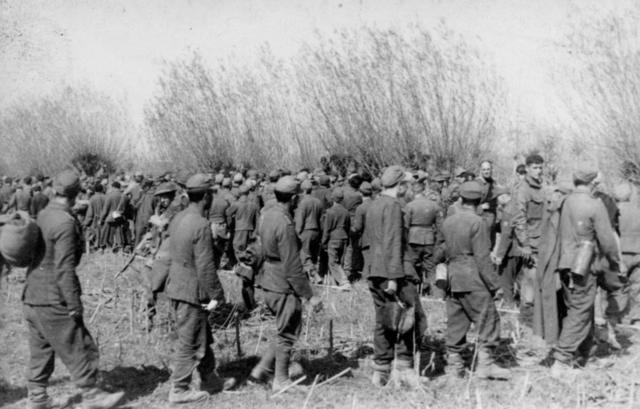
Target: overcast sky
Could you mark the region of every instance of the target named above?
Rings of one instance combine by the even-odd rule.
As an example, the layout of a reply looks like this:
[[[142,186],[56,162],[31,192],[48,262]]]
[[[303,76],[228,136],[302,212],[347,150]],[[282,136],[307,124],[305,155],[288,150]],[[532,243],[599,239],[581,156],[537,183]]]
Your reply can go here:
[[[579,9],[597,13],[621,7],[623,2],[544,0],[264,0],[145,0],[66,0],[62,1],[0,0],[0,107],[4,107],[19,98],[37,96],[65,85],[85,84],[107,93],[127,104],[136,122],[142,121],[142,108],[154,92],[164,61],[187,55],[190,49],[197,49],[209,60],[232,54],[237,58],[246,58],[267,41],[277,56],[292,56],[303,40],[310,39],[315,30],[329,32],[336,28],[369,25],[381,27],[402,27],[408,24],[419,24],[430,28],[443,20],[451,28],[463,34],[495,62],[498,72],[505,78],[512,107],[536,118],[550,118],[557,108],[551,73],[567,56],[554,45],[567,29],[571,16]]]

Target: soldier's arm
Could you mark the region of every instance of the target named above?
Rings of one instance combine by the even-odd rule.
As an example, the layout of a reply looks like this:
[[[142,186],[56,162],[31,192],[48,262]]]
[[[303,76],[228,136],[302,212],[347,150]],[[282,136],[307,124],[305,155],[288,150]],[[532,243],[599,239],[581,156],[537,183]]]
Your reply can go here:
[[[402,249],[403,227],[403,216],[401,207],[399,203],[394,203],[383,210],[383,244],[382,248],[386,249],[388,262],[388,279],[398,279],[404,277]]]
[[[440,205],[436,204],[436,209],[435,230],[435,242],[437,247],[444,242],[444,237],[442,231],[442,227],[444,220],[444,212]]]
[[[353,224],[351,227],[353,233],[358,235],[362,233],[364,222],[364,213],[361,206],[359,206],[356,210]]]
[[[54,237],[54,273],[56,278],[56,282],[62,296],[70,312],[77,314],[82,314],[81,290],[80,283],[75,271],[77,250],[76,246],[80,245],[80,241],[73,220],[70,219],[59,226]]]
[[[303,270],[298,247],[298,240],[292,224],[281,224],[278,228],[278,250],[283,268],[287,276],[287,280],[296,295],[304,299],[312,298],[313,294],[309,280]]]
[[[332,221],[331,222],[332,217],[331,214],[327,212],[325,215],[321,242],[324,247],[328,244],[330,233],[332,226],[331,227]]]
[[[598,200],[596,202],[596,207],[593,221],[597,239],[601,252],[606,255],[609,260],[617,265],[621,263],[620,256],[620,252],[618,246],[618,241],[615,236],[615,232],[613,228],[606,209],[602,201]]]
[[[86,227],[91,226],[94,216],[94,212],[93,207],[91,202],[90,202],[87,209],[87,212],[83,221],[83,226]]]
[[[295,232],[299,237],[302,233],[304,225],[304,220],[305,218],[303,206],[297,206],[294,217],[295,221]]]
[[[195,231],[194,246],[194,256],[201,302],[206,303],[212,300],[216,300],[220,302],[224,302],[224,291],[217,273],[213,249],[212,236],[208,224],[204,223]]]
[[[471,243],[475,261],[481,278],[489,291],[493,291],[499,289],[499,277],[493,267],[490,256],[490,239],[488,227],[482,220],[478,220],[472,227],[471,232]]]
[[[500,235],[500,239],[498,245],[496,249],[496,255],[495,255],[498,259],[503,260],[507,254],[512,242],[513,227],[510,219],[510,215],[503,213],[503,220],[501,220],[500,225],[501,230]]]
[[[527,211],[528,195],[526,190],[525,183],[520,184],[515,193],[513,206],[512,223],[514,233],[518,246],[522,248],[529,248],[529,242],[527,230]]]

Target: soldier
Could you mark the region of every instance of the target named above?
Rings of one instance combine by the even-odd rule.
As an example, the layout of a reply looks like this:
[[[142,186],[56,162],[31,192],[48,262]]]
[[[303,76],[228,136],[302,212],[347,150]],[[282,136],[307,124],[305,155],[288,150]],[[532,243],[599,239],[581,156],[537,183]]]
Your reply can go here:
[[[363,182],[360,186],[359,190],[363,197],[363,201],[356,209],[352,225],[351,223],[352,240],[357,241],[357,246],[360,250],[362,255],[363,268],[366,262],[365,260],[368,256],[368,251],[370,246],[363,235],[363,233],[366,223],[366,213],[372,202],[372,198],[373,190],[371,184],[368,182]]]
[[[542,219],[545,212],[545,206],[546,202],[542,184],[543,158],[537,154],[531,154],[526,159],[526,167],[527,175],[514,191],[513,214],[512,222],[514,231],[516,250],[518,256],[522,258],[523,270],[522,269],[521,307],[529,308],[533,302],[533,285],[536,275],[536,269],[542,231]]]
[[[245,250],[249,241],[253,236],[256,226],[259,212],[259,208],[254,201],[249,200],[249,196],[250,189],[248,185],[244,184],[238,188],[239,199],[229,207],[227,217],[233,227],[234,225],[233,246],[236,258],[239,254]]]
[[[31,184],[31,177],[28,176],[23,179],[23,183],[18,185],[16,190],[9,202],[7,207],[7,211],[14,210],[18,211],[23,211],[28,213],[30,210],[32,197]]]
[[[615,197],[618,202],[619,214],[620,238],[620,244],[623,262],[628,272],[630,288],[629,298],[630,302],[629,315],[628,320],[632,326],[640,320],[640,248],[637,243],[640,243],[640,208],[635,204],[631,202],[632,188],[629,182],[625,182],[615,187],[614,192]]]
[[[354,174],[348,178],[347,183],[343,190],[344,197],[342,201],[342,204],[349,213],[350,219],[350,224],[353,224],[353,219],[355,215],[356,208],[362,203],[363,199],[361,194],[358,190],[363,181],[360,175]],[[354,279],[357,274],[362,268],[360,261],[361,259],[361,255],[359,247],[357,247],[357,241],[352,237],[350,231],[348,231],[349,237],[344,254],[344,269],[345,273],[350,279]]]
[[[205,174],[195,174],[186,181],[186,189],[189,200],[188,207],[175,216],[169,227],[171,266],[166,285],[166,294],[170,298],[175,317],[178,342],[173,358],[171,380],[172,384],[169,396],[169,403],[186,403],[204,400],[209,396],[209,392],[216,390],[222,385],[223,389],[229,389],[235,385],[235,380],[231,378],[223,380],[219,378],[215,370],[215,358],[211,347],[213,343],[212,330],[208,320],[208,313],[214,310],[218,304],[224,302],[224,291],[217,274],[209,223],[204,216],[212,203],[211,179]],[[194,369],[198,371],[201,381],[199,390],[189,389]]]
[[[280,390],[290,385],[289,366],[292,348],[300,333],[302,317],[302,300],[307,300],[311,308],[319,308],[320,300],[313,295],[310,283],[302,267],[298,241],[290,211],[299,187],[294,177],[284,176],[274,185],[274,193],[277,203],[263,211],[259,228],[259,234],[265,260],[262,273],[257,284],[263,291],[264,302],[275,316],[277,336],[252,371],[250,377],[250,382],[265,382],[275,374],[272,386],[273,391]]]
[[[295,211],[295,225],[296,233],[300,239],[301,243],[300,255],[304,271],[309,275],[310,279],[316,282],[320,282],[317,271],[317,265],[320,246],[321,234],[321,218],[323,210],[321,201],[315,197],[311,195],[312,185],[310,180],[306,180],[301,183],[301,188],[303,195],[299,201]]]
[[[566,315],[562,321],[562,326],[558,341],[551,354],[555,361],[552,367],[552,376],[564,376],[573,365],[579,351],[589,353],[593,332],[594,305],[597,285],[595,275],[591,270],[596,245],[600,254],[608,259],[613,270],[619,270],[621,261],[616,238],[608,218],[606,209],[601,201],[593,197],[594,183],[598,172],[581,171],[574,173],[575,190],[565,199],[560,219],[558,231],[561,251],[557,267],[560,275],[563,297],[566,308]]]
[[[493,268],[490,257],[490,244],[488,228],[481,217],[477,213],[477,208],[483,195],[483,188],[476,180],[460,184],[459,191],[461,199],[460,209],[444,221],[442,229],[445,242],[444,247],[448,263],[449,281],[448,292],[449,296],[446,301],[447,317],[447,332],[446,341],[448,353],[446,375],[453,377],[461,376],[465,366],[461,353],[466,344],[466,335],[473,322],[478,332],[477,350],[476,377],[483,379],[508,379],[510,375],[509,371],[496,365],[492,356],[492,349],[497,345],[500,335],[500,318],[493,301],[493,297],[499,289],[499,279]]]
[[[349,240],[350,224],[350,217],[348,212],[342,204],[344,197],[342,188],[335,188],[332,193],[333,206],[326,212],[323,225],[322,244],[323,249],[326,249],[328,256],[328,265],[330,274],[337,284],[339,289],[345,291],[349,291],[351,286],[342,265],[346,247]]]
[[[442,242],[441,229],[443,218],[443,212],[438,203],[427,198],[424,194],[424,184],[420,182],[415,182],[412,187],[415,194],[414,200],[407,204],[404,214],[404,226],[407,236],[404,263],[405,271],[413,269],[414,274],[420,278],[421,282],[428,282],[429,293],[441,299],[443,294],[435,287],[434,267],[434,248],[436,244]]]
[[[28,374],[28,407],[32,409],[42,409],[54,407],[47,393],[48,381],[54,370],[55,357],[56,353],[69,371],[74,382],[81,390],[82,408],[110,408],[118,404],[125,393],[108,393],[97,387],[98,363],[98,349],[84,323],[80,282],[75,270],[80,260],[83,248],[80,225],[70,212],[80,188],[80,180],[74,172],[64,171],[55,178],[56,196],[38,216],[37,220],[45,245],[44,257],[28,270],[23,296],[25,318],[29,332],[30,360]]]
[[[495,180],[493,178],[493,163],[489,160],[484,160],[480,165],[480,174],[477,180],[483,188],[483,197],[479,209],[480,214],[489,228],[491,240],[491,249],[495,243],[496,225],[497,199],[494,193],[496,186]]]
[[[39,212],[44,209],[47,205],[49,201],[48,197],[42,193],[42,188],[39,184],[33,187],[33,197],[31,201],[30,208],[30,213],[31,217],[36,218]]]
[[[217,258],[221,258],[227,248],[230,237],[229,227],[230,227],[227,221],[228,211],[231,204],[227,199],[226,195],[220,189],[214,196],[211,207],[209,211],[209,219],[211,223],[211,227],[213,236],[213,242],[215,250],[216,250]]]
[[[368,282],[374,305],[375,313],[373,373],[372,384],[380,387],[387,384],[394,359],[398,380],[411,386],[415,385],[413,366],[414,339],[417,332],[423,333],[412,325],[400,328],[394,318],[400,305],[404,314],[411,314],[412,310],[416,316],[403,320],[410,325],[414,317],[414,323],[423,314],[417,289],[418,277],[411,272],[403,269],[404,248],[403,243],[403,218],[401,205],[396,197],[398,186],[405,176],[404,171],[400,166],[390,166],[383,173],[381,183],[384,189],[376,199],[372,201],[366,213],[366,221],[362,240],[369,244],[368,257],[363,273]]]
[[[124,248],[126,244],[123,227],[125,221],[121,207],[122,199],[121,186],[118,181],[114,181],[109,192],[105,195],[105,200],[100,217],[100,224],[103,228],[104,239],[107,245],[112,247],[114,252],[117,252],[120,248]]]
[[[131,201],[132,206],[135,211],[135,245],[137,246],[141,241],[147,231],[150,217],[153,215],[155,206],[154,199],[154,195],[152,189],[152,181],[149,179],[145,179],[140,182],[140,190],[137,192],[132,192]]]
[[[106,243],[104,238],[103,231],[100,226],[100,218],[105,201],[105,196],[103,192],[103,185],[97,182],[94,187],[95,193],[89,200],[87,211],[83,224],[86,234],[86,236],[89,241],[92,248],[104,250]]]

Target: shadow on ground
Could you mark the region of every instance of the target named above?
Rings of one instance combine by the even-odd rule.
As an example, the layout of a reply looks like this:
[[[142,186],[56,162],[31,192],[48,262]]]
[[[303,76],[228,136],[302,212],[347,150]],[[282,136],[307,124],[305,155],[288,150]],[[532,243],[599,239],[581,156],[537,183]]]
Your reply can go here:
[[[161,369],[154,366],[144,366],[140,367],[116,367],[109,371],[101,372],[105,389],[113,391],[117,390],[121,390],[125,391],[125,398],[123,403],[129,402],[152,394],[158,386],[164,383],[169,379],[170,373],[168,369]]]

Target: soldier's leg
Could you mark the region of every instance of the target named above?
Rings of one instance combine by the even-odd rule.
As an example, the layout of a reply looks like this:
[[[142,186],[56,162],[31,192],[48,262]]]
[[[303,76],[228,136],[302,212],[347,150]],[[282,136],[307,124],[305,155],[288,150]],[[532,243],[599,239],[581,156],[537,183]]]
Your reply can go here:
[[[373,337],[374,345],[374,354],[373,361],[377,366],[389,368],[394,356],[394,348],[397,338],[396,332],[387,328],[390,319],[389,315],[391,312],[390,306],[393,302],[385,292],[387,284],[387,280],[379,278],[373,278],[369,280],[369,289],[373,299],[375,315],[375,324]]]
[[[301,330],[302,318],[302,304],[300,298],[292,294],[278,294],[266,299],[270,309],[274,310],[276,317],[276,328],[277,332],[275,354],[275,374],[274,389],[279,389],[279,386],[285,385],[289,378],[289,366],[291,353],[294,343],[298,338]]]
[[[623,254],[624,261],[630,270],[629,273],[629,312],[627,318],[628,322],[632,325],[640,321],[640,256],[636,255],[629,255]]]
[[[200,309],[194,308],[194,314],[198,314],[197,327],[197,342],[199,346],[196,354],[196,358],[199,362],[197,368],[201,381],[203,390],[210,391],[215,391],[218,387],[213,380],[217,378],[215,370],[215,356],[213,352],[213,342],[212,329],[208,320],[208,313]]]
[[[560,335],[556,345],[553,351],[553,358],[564,363],[571,363],[580,346],[584,343],[589,341],[593,328],[595,295],[597,286],[595,276],[589,272],[583,277],[573,275],[572,281],[571,273],[567,270],[560,272],[562,285],[563,297],[566,308],[566,315],[562,321],[562,327]]]
[[[36,307],[25,305],[23,310],[29,333],[29,341],[30,357],[27,377],[28,387],[29,401],[35,404],[46,402],[48,398],[46,390],[48,385],[48,381],[54,370],[55,358],[55,354],[53,348],[43,333],[41,320]]]
[[[466,338],[471,322],[463,307],[461,300],[464,299],[466,293],[451,293],[446,299],[447,325],[446,335],[447,357],[447,366],[444,371],[447,375],[456,377],[463,375],[464,365],[464,361],[461,354],[466,345]]]
[[[347,277],[351,277],[353,270],[353,265],[354,267],[353,261],[354,251],[353,246],[351,240],[347,240],[345,245],[342,259],[342,263],[343,269]]]
[[[403,362],[410,368],[413,366],[414,350],[415,341],[420,341],[422,336],[426,331],[427,322],[425,313],[420,302],[417,287],[413,282],[405,279],[398,282],[398,298],[408,307],[414,307],[414,325],[412,329],[399,336],[395,346],[395,354],[397,360]]]
[[[172,362],[172,372],[171,377],[172,385],[172,389],[177,392],[183,392],[188,390],[192,379],[193,371],[199,366],[199,361],[198,356],[204,357],[204,352],[200,346],[202,334],[200,317],[198,313],[194,311],[197,308],[184,302],[171,300],[175,319],[177,342]]]
[[[419,280],[423,280],[421,269],[417,268],[421,261],[420,258],[419,247],[414,245],[407,245],[406,248],[403,259],[403,264],[405,275],[409,275]]]
[[[514,292],[514,283],[517,271],[517,264],[518,258],[512,257],[507,256],[505,260],[503,260],[502,264],[499,268],[500,287],[503,291],[503,299],[508,306],[513,306],[515,301]]]
[[[234,250],[234,255],[236,259],[239,259],[240,255],[244,252],[247,246],[250,232],[245,230],[241,230],[239,231],[235,231],[232,245]]]
[[[346,243],[344,240],[330,240],[327,249],[329,270],[333,279],[335,280],[338,286],[348,284],[348,279],[346,274],[342,267],[342,260]]]
[[[308,230],[304,230],[300,236],[300,256],[304,271],[308,273],[312,270],[313,264],[311,255],[312,233],[314,231]]]

